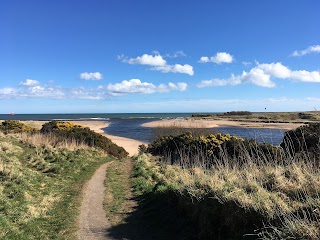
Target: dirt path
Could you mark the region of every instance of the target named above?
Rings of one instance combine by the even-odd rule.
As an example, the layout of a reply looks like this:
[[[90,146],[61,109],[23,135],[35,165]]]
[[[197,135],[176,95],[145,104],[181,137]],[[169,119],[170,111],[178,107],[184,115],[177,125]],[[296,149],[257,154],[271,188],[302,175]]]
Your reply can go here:
[[[78,239],[82,240],[88,240],[99,239],[110,240],[107,235],[107,230],[110,226],[106,217],[105,211],[103,207],[103,203],[105,194],[105,189],[104,182],[106,175],[106,170],[111,163],[111,162],[101,165],[92,177],[87,183],[84,189],[82,204],[80,209],[79,226]]]

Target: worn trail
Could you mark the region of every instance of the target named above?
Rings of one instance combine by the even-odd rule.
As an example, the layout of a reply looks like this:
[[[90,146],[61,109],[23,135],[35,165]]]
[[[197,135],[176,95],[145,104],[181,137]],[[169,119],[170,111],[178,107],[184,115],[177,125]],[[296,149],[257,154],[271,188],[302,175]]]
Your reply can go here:
[[[103,203],[105,194],[105,188],[104,181],[106,177],[106,170],[111,163],[111,162],[101,165],[86,185],[84,189],[83,198],[81,207],[80,211],[79,226],[78,239],[83,240],[93,240],[97,239],[112,240],[107,235],[107,231],[110,225],[107,219],[105,211],[103,207]]]

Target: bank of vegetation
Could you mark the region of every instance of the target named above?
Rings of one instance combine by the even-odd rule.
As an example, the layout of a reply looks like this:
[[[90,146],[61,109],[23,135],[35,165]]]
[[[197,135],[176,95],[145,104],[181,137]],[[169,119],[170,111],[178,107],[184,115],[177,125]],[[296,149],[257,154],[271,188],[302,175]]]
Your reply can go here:
[[[165,197],[169,204],[176,206],[184,216],[193,220],[197,239],[307,239],[314,240],[320,238],[320,123],[304,126],[292,131],[287,132],[281,146],[274,146],[266,144],[259,144],[252,140],[247,140],[227,135],[219,134],[195,135],[191,133],[185,133],[175,136],[162,136],[157,139],[146,148],[141,147],[141,153],[135,162],[133,183],[136,190],[139,194],[152,194]]]
[[[84,183],[90,178],[93,173],[102,163],[112,160],[116,160],[115,156],[121,157],[128,155],[123,149],[109,143],[109,139],[103,139],[91,133],[88,129],[68,123],[53,122],[43,127],[41,131],[28,127],[17,121],[3,121],[0,127],[0,239],[75,239],[76,223],[81,191]],[[108,147],[117,148],[117,151],[108,152]]]

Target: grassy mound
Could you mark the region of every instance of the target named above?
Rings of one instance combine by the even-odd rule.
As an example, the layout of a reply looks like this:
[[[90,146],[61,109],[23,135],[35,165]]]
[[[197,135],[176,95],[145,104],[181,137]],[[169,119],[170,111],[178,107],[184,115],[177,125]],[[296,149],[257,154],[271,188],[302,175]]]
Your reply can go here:
[[[48,136],[42,135],[41,144],[38,139],[30,140],[34,137],[40,137],[32,134],[27,135],[8,135],[0,134],[0,239],[70,239],[75,238],[74,233],[76,230],[74,225],[77,214],[77,206],[80,192],[83,184],[92,174],[97,167],[111,158],[106,157],[103,151],[91,148],[83,149],[81,145],[75,145],[75,143],[65,144],[59,147],[51,145],[52,140]]]
[[[124,148],[120,147],[112,142],[111,140],[104,136],[93,131],[86,127],[69,122],[53,121],[46,123],[42,126],[41,133],[46,134],[52,134],[62,140],[66,139],[71,141],[75,141],[79,143],[85,144],[89,146],[101,148],[102,149],[109,154],[118,158],[124,158],[128,156],[128,154]]]

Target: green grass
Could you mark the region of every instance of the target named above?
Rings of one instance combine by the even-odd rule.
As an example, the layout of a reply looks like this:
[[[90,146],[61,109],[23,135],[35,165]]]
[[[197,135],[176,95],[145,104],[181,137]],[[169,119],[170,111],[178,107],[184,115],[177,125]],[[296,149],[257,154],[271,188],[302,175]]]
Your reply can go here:
[[[107,214],[109,220],[110,220],[111,224],[115,225],[121,223],[127,216],[131,211],[130,206],[127,204],[128,200],[131,196],[131,183],[130,176],[131,166],[130,159],[123,159],[114,163],[109,166],[107,170],[105,183],[106,187],[106,199],[104,204]]]
[[[40,144],[35,144],[25,140],[27,138],[16,135],[6,135],[0,134],[0,239],[75,239],[75,233],[77,229],[76,223],[80,204],[80,196],[83,185],[92,175],[95,169],[105,162],[113,159],[106,156],[102,151],[91,148],[84,149],[79,146],[78,147],[72,146],[72,150],[68,150],[68,145],[66,148],[54,147],[49,144],[50,141],[45,141]]]

